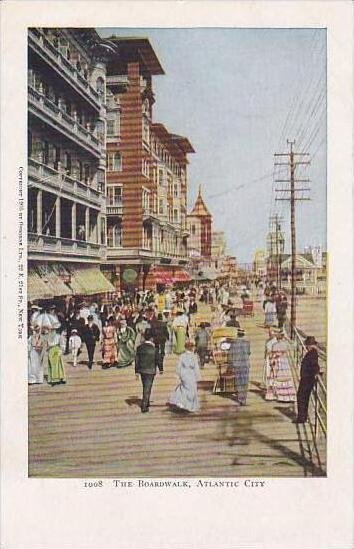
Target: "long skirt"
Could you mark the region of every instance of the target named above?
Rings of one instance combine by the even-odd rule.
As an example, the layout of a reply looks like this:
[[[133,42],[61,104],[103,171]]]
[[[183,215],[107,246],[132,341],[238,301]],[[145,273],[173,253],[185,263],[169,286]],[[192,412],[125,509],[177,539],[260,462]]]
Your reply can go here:
[[[66,378],[64,366],[62,356],[62,352],[59,345],[55,345],[49,349],[48,356],[48,383],[52,384],[56,383],[65,382]]]
[[[134,340],[129,339],[123,343],[122,340],[119,344],[118,356],[117,363],[117,367],[120,368],[127,367],[133,363],[135,356]]]
[[[32,348],[28,356],[28,383],[30,384],[43,383],[44,379],[44,370],[42,356],[42,352]]]
[[[237,399],[240,404],[245,405],[246,403],[248,387],[249,379],[249,364],[245,364],[241,365],[236,365],[235,370],[235,377],[236,393]]]
[[[174,351],[177,354],[181,354],[185,352],[186,333],[186,329],[182,326],[178,326],[174,328],[174,332],[176,340]]]
[[[272,312],[268,312],[266,313],[265,314],[265,325],[270,327],[271,326],[275,325],[276,321],[276,313]]]
[[[174,390],[171,394],[169,398],[169,403],[182,409],[192,412],[197,412],[200,408],[197,390],[197,385],[196,381],[187,383],[181,380],[181,381]]]
[[[106,364],[112,364],[116,363],[118,359],[118,355],[116,343],[115,344],[114,338],[103,338],[102,349],[102,355],[103,363]]]
[[[266,381],[266,394],[265,396],[266,400],[274,400],[282,402],[292,402],[296,400],[296,393],[293,381],[290,365],[286,355],[282,355],[271,359]]]
[[[173,343],[174,337],[173,331],[169,328],[168,327],[169,338],[166,342],[165,347],[165,354],[167,355],[172,354],[173,350],[174,342]]]

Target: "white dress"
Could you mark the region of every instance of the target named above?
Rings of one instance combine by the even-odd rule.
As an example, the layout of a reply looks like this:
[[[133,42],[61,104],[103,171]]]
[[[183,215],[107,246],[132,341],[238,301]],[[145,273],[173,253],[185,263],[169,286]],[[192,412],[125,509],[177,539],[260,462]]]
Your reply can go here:
[[[39,383],[43,383],[44,379],[43,349],[44,345],[44,341],[40,335],[32,334],[28,339],[28,383],[31,384]]]
[[[176,372],[180,382],[171,394],[169,398],[169,403],[187,411],[194,412],[198,411],[200,409],[197,389],[197,383],[201,378],[199,367],[198,359],[196,355],[190,351],[186,351],[180,356],[176,370]]]

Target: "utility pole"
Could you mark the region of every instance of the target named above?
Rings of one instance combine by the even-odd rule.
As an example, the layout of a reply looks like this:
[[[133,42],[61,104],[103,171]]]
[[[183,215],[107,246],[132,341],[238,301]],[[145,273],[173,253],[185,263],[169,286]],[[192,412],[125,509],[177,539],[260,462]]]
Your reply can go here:
[[[301,160],[301,157],[307,157],[310,153],[297,153],[292,149],[296,142],[287,140],[287,144],[291,147],[289,153],[276,153],[274,157],[288,157],[288,162],[275,162],[274,166],[287,166],[290,171],[290,179],[282,179],[274,180],[278,183],[290,183],[290,188],[284,188],[274,189],[279,193],[290,193],[289,197],[277,197],[276,200],[283,200],[290,201],[290,217],[291,239],[291,319],[291,337],[293,338],[296,325],[296,222],[295,207],[296,201],[301,201],[310,200],[310,197],[297,196],[297,192],[306,192],[311,191],[309,187],[297,188],[296,183],[309,183],[310,179],[295,179],[295,168],[300,165],[309,165],[310,161]],[[295,157],[300,157],[300,160],[295,160]]]
[[[284,219],[278,214],[273,215],[269,219],[269,252],[271,259],[272,271],[275,263],[276,272],[276,276],[277,288],[281,288],[281,257],[282,251],[280,248],[281,226],[280,222]],[[275,228],[275,254],[274,253],[273,242],[274,244],[274,226]],[[275,261],[273,261],[274,254],[275,256]]]

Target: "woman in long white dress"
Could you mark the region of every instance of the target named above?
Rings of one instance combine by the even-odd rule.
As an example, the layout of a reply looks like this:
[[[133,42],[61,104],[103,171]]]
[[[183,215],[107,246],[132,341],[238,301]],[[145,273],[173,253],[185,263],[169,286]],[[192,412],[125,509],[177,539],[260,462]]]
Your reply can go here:
[[[275,400],[281,402],[294,402],[296,399],[296,394],[294,382],[288,357],[289,348],[289,344],[285,337],[283,332],[279,331],[276,336],[277,340],[272,345],[270,355],[270,376],[267,383],[266,400]]]
[[[40,326],[34,326],[32,329],[32,334],[28,340],[28,384],[39,384],[43,383],[44,379],[44,366],[43,362],[44,340],[41,334]]]
[[[270,358],[273,344],[277,342],[277,339],[274,330],[269,329],[269,338],[266,340],[265,345],[264,366],[263,369],[262,384],[266,390],[266,395],[267,393],[271,394],[271,391],[269,391],[272,380],[272,375]]]
[[[169,403],[182,409],[191,412],[197,412],[200,408],[197,389],[197,382],[201,380],[198,360],[197,355],[193,353],[194,345],[191,341],[187,341],[185,345],[186,346],[186,350],[180,357],[177,365],[176,372],[180,382],[171,394],[169,398]]]

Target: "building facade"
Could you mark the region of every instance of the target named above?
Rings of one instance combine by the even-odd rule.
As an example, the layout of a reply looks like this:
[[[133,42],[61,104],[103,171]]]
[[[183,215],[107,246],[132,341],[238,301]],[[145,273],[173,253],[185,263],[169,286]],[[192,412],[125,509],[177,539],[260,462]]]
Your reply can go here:
[[[193,208],[187,217],[188,230],[190,235],[188,241],[188,253],[190,258],[197,260],[210,266],[212,252],[212,225],[213,219],[202,197],[200,186],[197,199]]]
[[[106,237],[106,209],[105,186],[106,158],[105,154],[106,110],[104,98],[107,53],[113,53],[109,46],[104,46],[95,29],[68,29],[30,28],[28,34],[28,295],[31,300],[81,293],[92,294],[111,290],[112,286],[101,273],[99,267],[105,257]]]
[[[187,198],[187,154],[195,151],[187,139],[171,133],[163,125],[153,121],[153,107],[155,100],[152,77],[165,74],[148,39],[112,37],[108,40],[118,48],[120,54],[108,62],[106,86],[107,118],[107,254],[104,269],[115,285],[121,289],[142,288],[186,278],[185,267],[188,263],[187,248],[186,202]]]

